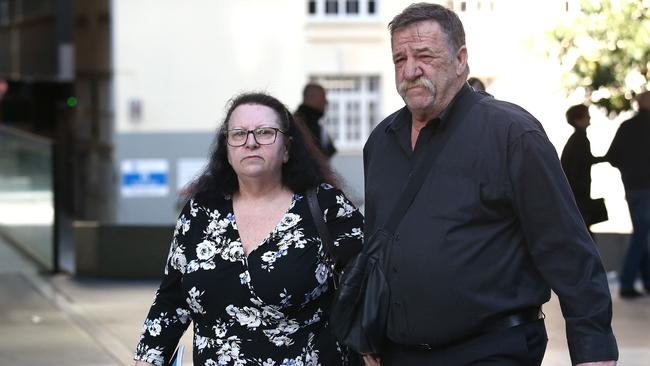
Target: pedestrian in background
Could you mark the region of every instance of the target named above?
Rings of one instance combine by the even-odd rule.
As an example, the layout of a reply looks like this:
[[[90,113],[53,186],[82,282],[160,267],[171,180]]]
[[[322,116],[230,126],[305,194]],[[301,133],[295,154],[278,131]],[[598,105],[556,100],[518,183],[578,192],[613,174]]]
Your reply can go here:
[[[476,91],[480,91],[485,92],[486,90],[485,84],[479,78],[475,77],[469,77],[467,81],[470,86]]]
[[[579,104],[570,107],[566,112],[566,120],[575,130],[568,140],[561,154],[561,164],[575,198],[576,203],[588,229],[593,224],[597,223],[600,218],[599,212],[591,197],[591,165],[605,161],[605,157],[594,157],[591,152],[590,143],[586,132],[591,119],[587,105]],[[593,233],[589,231],[593,238]]]
[[[328,102],[326,95],[326,91],[320,84],[314,83],[308,83],[303,90],[303,101],[294,114],[294,116],[298,122],[302,122],[310,132],[316,144],[327,158],[331,158],[335,154],[337,150],[326,128],[322,125],[322,121]]]
[[[281,102],[267,94],[251,93],[238,96],[231,102],[205,172],[189,188],[190,197],[177,222],[162,282],[146,319],[135,355],[136,365],[163,365],[170,359],[179,340],[190,323],[194,323],[193,365],[349,365],[353,359],[346,348],[338,343],[328,328],[328,311],[334,290],[330,260],[344,263],[361,249],[363,217],[336,186],[336,181],[324,160]],[[334,253],[329,253],[323,246],[305,195],[308,190],[315,190],[325,224],[333,240]]]
[[[468,53],[463,26],[456,13],[438,4],[417,3],[405,8],[389,24],[397,90],[407,106],[386,117],[373,131],[364,148],[366,239],[382,228],[410,178],[421,168],[431,169],[417,195],[392,236],[385,267],[390,293],[386,344],[379,355],[366,355],[367,362],[384,366],[427,365],[540,365],[548,341],[540,305],[549,301],[552,288],[562,305],[571,360],[574,365],[614,365],[619,353],[611,327],[612,307],[606,274],[596,248],[583,223],[562,170],[556,151],[537,120],[522,108],[475,91],[468,84]],[[437,146],[440,150],[434,156],[426,153]]]
[[[650,232],[650,91],[645,91],[637,96],[638,111],[635,116],[621,124],[611,144],[606,156],[611,165],[619,169],[624,187],[633,228],[620,276],[620,296],[625,299],[632,299],[641,297],[642,293],[636,290],[634,285],[638,277],[642,279],[646,292],[650,293],[650,262],[648,244],[648,236]]]

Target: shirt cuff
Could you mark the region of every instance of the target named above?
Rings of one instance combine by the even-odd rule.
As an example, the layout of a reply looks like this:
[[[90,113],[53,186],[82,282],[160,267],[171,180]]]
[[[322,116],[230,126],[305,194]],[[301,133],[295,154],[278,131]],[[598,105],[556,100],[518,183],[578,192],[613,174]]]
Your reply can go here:
[[[608,334],[586,335],[568,342],[570,356],[573,365],[586,362],[607,361],[618,360],[618,349],[615,337],[611,331]]]

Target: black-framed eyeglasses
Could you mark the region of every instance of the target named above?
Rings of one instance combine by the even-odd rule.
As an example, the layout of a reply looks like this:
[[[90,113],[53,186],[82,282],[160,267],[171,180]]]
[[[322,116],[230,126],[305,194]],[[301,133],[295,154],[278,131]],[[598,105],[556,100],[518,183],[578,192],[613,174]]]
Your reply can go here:
[[[259,127],[251,130],[243,129],[232,129],[225,132],[227,144],[231,146],[236,147],[245,145],[249,134],[252,134],[258,145],[268,145],[273,144],[276,140],[278,131],[279,132],[286,135],[286,132],[278,128],[272,127]]]

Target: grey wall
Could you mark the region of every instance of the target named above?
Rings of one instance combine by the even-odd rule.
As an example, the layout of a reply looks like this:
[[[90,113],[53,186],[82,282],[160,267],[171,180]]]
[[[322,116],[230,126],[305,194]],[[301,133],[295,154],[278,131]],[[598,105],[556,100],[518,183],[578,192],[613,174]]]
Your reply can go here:
[[[179,209],[177,204],[178,198],[176,189],[177,185],[177,164],[180,158],[207,158],[213,135],[209,133],[157,133],[155,134],[115,134],[115,145],[116,195],[116,209],[115,222],[119,224],[143,225],[150,224],[169,224],[175,221]],[[169,164],[168,184],[169,192],[165,197],[123,197],[120,192],[121,178],[120,163],[126,159],[166,159]]]
[[[178,214],[177,175],[177,164],[180,159],[193,158],[207,158],[213,137],[213,133],[145,133],[115,134],[115,144],[116,196],[116,208],[115,223],[134,225],[167,225],[174,222]],[[164,159],[168,161],[169,167],[168,181],[169,193],[162,197],[125,197],[120,193],[121,181],[120,163],[126,159]],[[344,152],[336,155],[331,161],[332,165],[342,178],[343,187],[349,198],[361,207],[363,192],[363,175],[362,156],[360,152]]]

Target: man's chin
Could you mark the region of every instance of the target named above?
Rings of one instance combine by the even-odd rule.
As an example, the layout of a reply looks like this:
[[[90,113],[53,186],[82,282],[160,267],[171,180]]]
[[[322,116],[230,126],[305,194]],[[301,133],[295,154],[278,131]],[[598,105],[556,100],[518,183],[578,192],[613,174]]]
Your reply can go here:
[[[419,100],[421,99],[416,100],[405,98],[404,100],[409,110],[414,111],[426,110],[429,109],[433,106],[434,102],[433,100]]]

